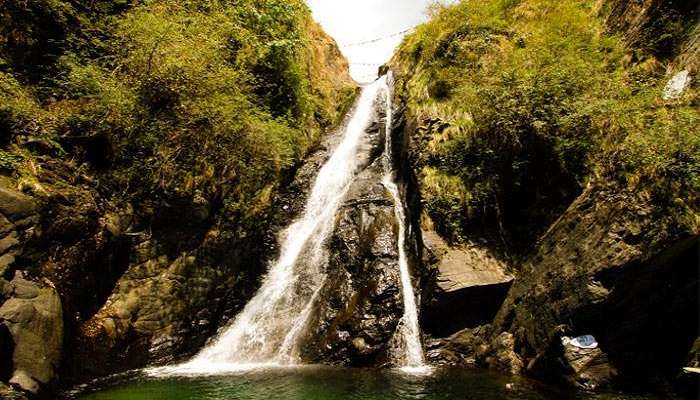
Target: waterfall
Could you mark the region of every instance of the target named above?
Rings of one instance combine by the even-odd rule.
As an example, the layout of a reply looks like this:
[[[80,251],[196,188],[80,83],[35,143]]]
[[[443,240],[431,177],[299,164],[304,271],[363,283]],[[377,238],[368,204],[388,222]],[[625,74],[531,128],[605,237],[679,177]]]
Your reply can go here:
[[[387,102],[386,177],[383,183],[394,199],[396,216],[400,226],[398,244],[401,279],[405,309],[397,333],[405,347],[405,355],[394,360],[396,365],[414,368],[423,366],[423,356],[420,340],[415,299],[405,251],[405,214],[397,186],[392,178],[390,148],[391,102],[387,77],[383,77],[364,88],[346,127],[341,141],[318,173],[302,216],[283,231],[280,256],[271,266],[259,290],[227,327],[187,363],[150,369],[146,372],[153,376],[216,374],[267,367],[300,365],[298,350],[300,340],[326,279],[325,269],[328,261],[328,255],[324,244],[334,228],[336,214],[355,177],[363,165],[360,153],[363,136],[372,119],[375,102],[381,93],[387,93]]]
[[[404,311],[402,318],[399,322],[394,342],[398,344],[393,356],[393,362],[407,372],[420,373],[430,371],[425,363],[421,341],[417,307],[414,290],[409,269],[405,245],[407,220],[404,206],[395,175],[393,167],[392,134],[392,96],[389,76],[384,85],[386,96],[385,158],[385,174],[382,183],[394,200],[394,213],[399,226],[397,245],[398,244],[399,264]]]
[[[180,365],[149,370],[154,375],[183,374],[209,374],[268,366],[293,365],[298,364],[297,349],[298,336],[302,332],[325,278],[324,269],[327,257],[325,253],[324,242],[333,229],[335,215],[359,167],[358,149],[363,135],[372,115],[373,106],[380,89],[385,86],[382,79],[364,88],[345,130],[342,140],[320,170],[306,204],[303,215],[284,231],[280,256],[271,266],[259,290],[228,327],[190,361]]]

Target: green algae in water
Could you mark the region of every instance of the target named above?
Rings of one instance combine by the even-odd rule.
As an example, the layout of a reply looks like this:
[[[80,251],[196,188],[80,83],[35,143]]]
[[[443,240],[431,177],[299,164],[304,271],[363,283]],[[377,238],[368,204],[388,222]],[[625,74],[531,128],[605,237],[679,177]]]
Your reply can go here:
[[[389,370],[365,369],[351,369],[324,367],[302,367],[304,368],[255,371],[225,376],[157,379],[139,376],[67,396],[68,399],[87,400],[295,400],[368,400],[400,399],[451,400],[455,399],[484,400],[650,400],[654,397],[611,394],[599,395],[566,392],[525,380],[486,372],[461,369],[439,369],[429,376],[411,376]]]

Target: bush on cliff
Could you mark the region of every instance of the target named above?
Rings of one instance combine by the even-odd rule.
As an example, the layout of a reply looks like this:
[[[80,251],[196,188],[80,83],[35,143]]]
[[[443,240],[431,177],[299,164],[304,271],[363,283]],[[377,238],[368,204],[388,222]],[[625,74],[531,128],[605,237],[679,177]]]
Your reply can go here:
[[[105,177],[102,183],[128,201],[199,195],[225,205],[226,210],[243,217],[260,209],[259,201],[268,202],[270,189],[279,179],[280,173],[301,157],[323,130],[337,123],[355,90],[345,71],[346,66],[330,41],[312,20],[309,11],[302,1],[265,0],[197,1],[99,1],[88,4],[69,0],[34,0],[23,2],[6,2],[0,5],[0,18],[6,23],[0,31],[0,127],[4,129],[2,166],[23,178],[34,174],[48,154],[26,145],[39,139],[60,145],[66,161],[72,160]]]
[[[599,180],[615,180],[649,193],[673,213],[682,229],[697,230],[700,226],[697,214],[700,189],[700,145],[697,83],[692,85],[681,97],[667,102],[660,97],[667,79],[664,60],[642,52],[631,58],[620,37],[607,31],[594,1],[576,0],[556,1],[463,1],[451,7],[436,8],[433,19],[404,41],[393,63],[398,67],[398,93],[406,99],[412,118],[418,122],[424,146],[418,157],[426,209],[443,235],[459,243],[471,233],[480,233],[518,254],[528,251],[545,228],[569,205],[586,184]],[[673,22],[673,37],[682,37],[691,28]]]

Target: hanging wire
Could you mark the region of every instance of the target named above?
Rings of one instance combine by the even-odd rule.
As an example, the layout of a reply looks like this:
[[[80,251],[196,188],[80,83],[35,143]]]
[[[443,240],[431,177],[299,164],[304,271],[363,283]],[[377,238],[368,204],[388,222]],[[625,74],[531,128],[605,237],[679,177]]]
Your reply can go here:
[[[406,29],[395,33],[394,33],[369,40],[352,43],[340,45],[339,48],[344,48],[357,46],[369,44],[406,34],[415,30],[418,25]]]
[[[384,64],[385,63],[376,63],[358,62],[351,62],[348,64],[358,66],[380,66]]]

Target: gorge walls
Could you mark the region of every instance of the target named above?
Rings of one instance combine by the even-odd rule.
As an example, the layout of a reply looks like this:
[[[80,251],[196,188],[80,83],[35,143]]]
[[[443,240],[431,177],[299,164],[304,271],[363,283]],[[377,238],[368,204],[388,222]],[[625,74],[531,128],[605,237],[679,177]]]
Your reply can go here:
[[[616,384],[665,390],[672,385],[692,391],[698,387],[681,369],[694,359],[691,350],[698,335],[698,206],[697,167],[700,154],[697,139],[697,79],[693,77],[678,97],[665,98],[665,85],[677,72],[686,69],[695,77],[697,60],[697,2],[484,2],[465,1],[436,12],[431,21],[406,39],[390,65],[397,77],[397,101],[405,103],[411,167],[416,171],[423,208],[420,225],[440,283],[424,307],[425,324],[435,339],[427,343],[433,362],[478,365],[591,389]],[[594,350],[581,350],[567,344],[567,338],[591,333],[599,342]],[[457,320],[441,311],[446,308],[465,316]],[[476,296],[487,296],[496,306],[480,303]],[[492,311],[479,315],[477,310],[483,305]]]
[[[347,66],[334,41],[323,33],[302,1],[168,3],[112,2],[35,1],[0,4],[0,148],[2,235],[0,279],[0,350],[2,391],[9,391],[7,384],[47,398],[56,387],[156,362],[169,362],[195,352],[223,323],[237,313],[253,293],[269,259],[275,256],[274,225],[282,213],[272,207],[280,187],[287,186],[301,159],[318,144],[319,138],[339,124],[357,90],[347,73]],[[45,359],[43,363],[28,367],[26,359]],[[252,16],[260,13],[274,18],[262,22]]]

